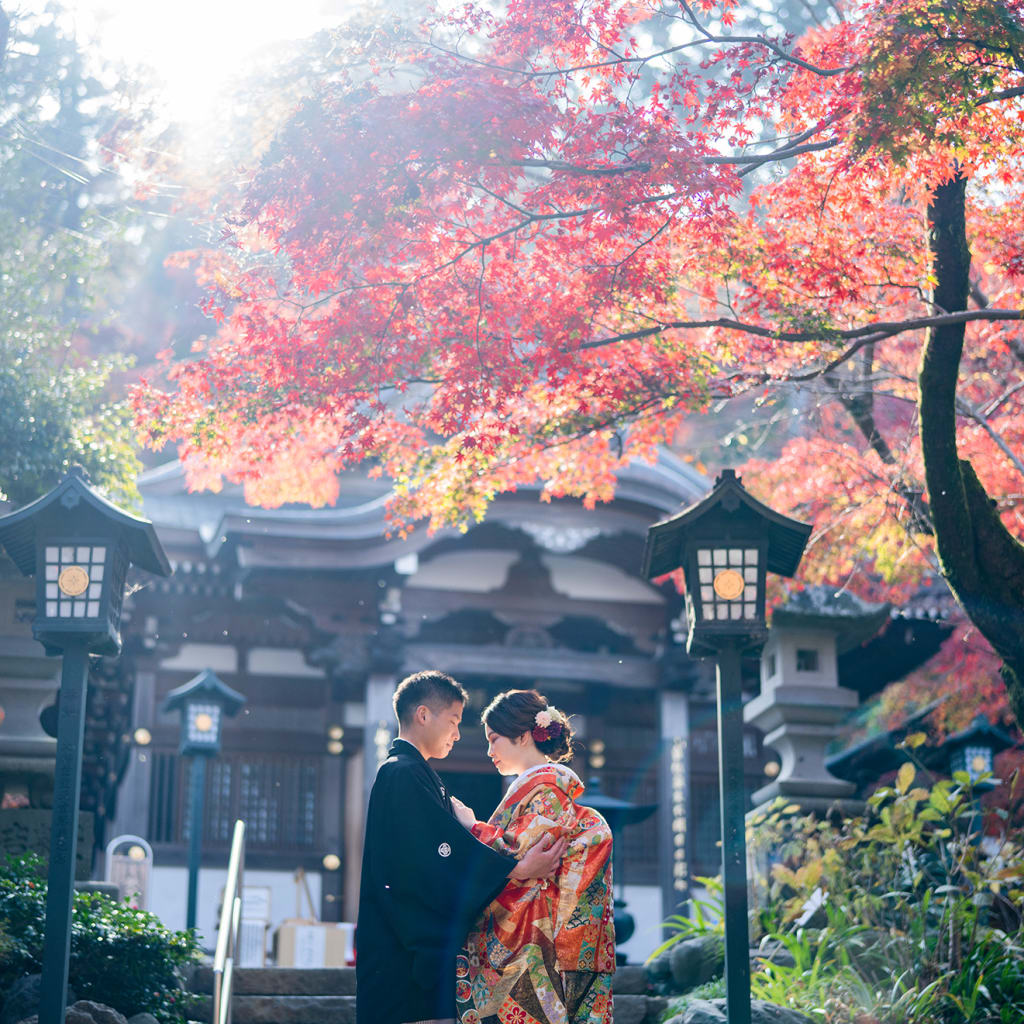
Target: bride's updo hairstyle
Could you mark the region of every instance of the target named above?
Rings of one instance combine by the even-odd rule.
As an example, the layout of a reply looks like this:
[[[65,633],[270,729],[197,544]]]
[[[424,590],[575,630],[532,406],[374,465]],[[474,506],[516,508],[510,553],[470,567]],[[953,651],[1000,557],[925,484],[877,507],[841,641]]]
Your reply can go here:
[[[524,733],[530,733],[539,752],[554,762],[569,762],[573,755],[573,731],[566,715],[551,705],[537,690],[512,690],[499,694],[482,713],[482,720],[485,728],[507,738],[516,739]]]

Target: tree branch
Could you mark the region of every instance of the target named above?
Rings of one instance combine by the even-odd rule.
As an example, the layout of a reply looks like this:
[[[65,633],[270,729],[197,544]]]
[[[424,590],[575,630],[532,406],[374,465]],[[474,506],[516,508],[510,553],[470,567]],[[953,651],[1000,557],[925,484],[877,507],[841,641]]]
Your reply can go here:
[[[865,345],[908,331],[959,325],[975,321],[1024,321],[1024,311],[1013,309],[986,309],[982,310],[963,310],[930,317],[922,317],[899,321],[880,321],[857,328],[790,331],[728,319],[664,321],[650,327],[584,343],[578,347],[582,349],[598,348],[624,341],[637,340],[654,336],[669,330],[719,328],[789,342],[832,341],[857,340],[858,344],[829,365],[826,370],[844,361]]]
[[[1016,98],[1024,95],[1024,86],[1009,88],[989,94],[976,100],[976,105],[982,105],[1007,99]]]
[[[962,399],[957,398],[957,409],[961,414],[977,423],[989,436],[993,442],[1004,454],[1020,475],[1024,480],[1024,462],[1012,449],[1000,434],[993,429],[986,415],[972,406]]]
[[[709,42],[720,44],[733,44],[742,43],[763,47],[787,62],[823,77],[833,77],[853,70],[853,66],[844,66],[833,69],[824,69],[801,59],[765,37],[753,36],[720,36],[712,34],[699,21],[686,0],[680,0],[680,4],[692,26]]]
[[[723,164],[728,165],[739,164],[759,166],[770,161],[790,159],[805,153],[825,150],[839,145],[842,139],[832,139],[798,146],[789,146],[761,155],[743,156],[745,155],[714,156],[704,157],[703,162],[710,164]]]
[[[650,163],[646,161],[605,166],[589,166],[557,160],[542,158],[523,158],[499,161],[500,165],[539,168],[588,176],[607,176],[625,173],[638,172],[648,172],[651,168]]]
[[[475,58],[456,50],[451,50],[432,41],[429,45],[436,51],[455,59],[504,74],[513,74],[525,79],[548,78],[567,75],[625,64],[632,64],[642,66],[653,61],[694,47],[707,45],[707,39],[692,40],[645,55],[628,56],[618,55],[611,59],[573,66],[566,68],[555,67],[542,70],[529,70],[504,66]]]

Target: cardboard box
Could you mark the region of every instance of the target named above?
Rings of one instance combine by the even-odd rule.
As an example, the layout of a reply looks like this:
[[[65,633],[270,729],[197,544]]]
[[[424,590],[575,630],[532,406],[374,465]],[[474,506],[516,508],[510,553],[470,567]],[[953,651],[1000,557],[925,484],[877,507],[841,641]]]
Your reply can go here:
[[[325,967],[344,967],[354,962],[354,924],[347,922],[318,922],[294,918],[285,920],[277,929],[274,939],[276,963],[279,967],[314,968]]]

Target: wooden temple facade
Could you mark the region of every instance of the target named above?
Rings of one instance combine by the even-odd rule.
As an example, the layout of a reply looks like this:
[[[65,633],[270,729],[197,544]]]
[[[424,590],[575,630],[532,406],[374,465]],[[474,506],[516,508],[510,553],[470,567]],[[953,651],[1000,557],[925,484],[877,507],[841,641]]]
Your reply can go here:
[[[539,502],[536,492],[502,496],[475,529],[387,539],[386,484],[355,474],[345,478],[336,508],[249,508],[237,492],[188,493],[178,464],[147,472],[140,481],[145,513],[155,524],[175,570],[170,580],[147,583],[131,596],[124,657],[135,683],[131,730],[146,730],[152,742],[133,747],[107,834],[135,833],[151,842],[156,866],[151,907],[176,924],[188,841],[188,765],[178,754],[179,723],[159,710],[166,693],[207,667],[248,699],[243,711],[225,724],[223,752],[209,767],[204,830],[204,875],[200,890],[200,929],[209,931],[232,822],[240,816],[249,824],[247,867],[250,879],[273,886],[277,918],[309,913],[296,900],[293,876],[301,866],[323,920],[355,920],[364,804],[375,770],[396,731],[390,704],[395,684],[409,672],[434,666],[455,675],[471,693],[461,740],[440,769],[453,791],[485,817],[501,797],[501,780],[488,760],[478,714],[496,693],[512,687],[536,687],[572,716],[580,739],[574,768],[584,779],[597,778],[605,794],[658,808],[646,821],[625,828],[619,840],[618,879],[637,922],[634,956],[657,944],[661,917],[675,910],[693,874],[716,873],[718,828],[714,707],[710,669],[687,658],[679,646],[681,601],[673,586],[654,587],[639,576],[646,527],[705,494],[708,482],[668,453],[657,466],[634,466],[623,472],[615,501],[590,512],[574,501]],[[753,729],[748,744],[749,789],[762,785],[765,756]]]
[[[166,694],[208,668],[247,699],[244,709],[224,725],[222,753],[208,769],[198,923],[206,944],[212,943],[232,824],[238,816],[247,822],[247,882],[270,893],[270,926],[292,917],[355,920],[365,802],[375,771],[396,730],[390,703],[395,684],[411,671],[436,667],[455,675],[471,694],[460,741],[439,769],[452,790],[485,818],[501,797],[502,781],[487,758],[479,713],[498,691],[535,686],[572,716],[579,740],[574,770],[610,796],[657,808],[643,822],[625,827],[617,839],[617,888],[638,924],[624,952],[640,960],[660,941],[662,918],[677,911],[695,877],[719,873],[716,720],[711,666],[686,657],[682,601],[672,584],[654,586],[639,575],[647,527],[704,496],[710,482],[668,452],[654,466],[632,465],[621,473],[615,501],[589,511],[576,501],[541,502],[536,491],[500,496],[476,528],[388,538],[386,483],[354,473],[344,478],[336,507],[253,509],[237,491],[189,493],[178,463],[147,472],[140,480],[144,515],[153,521],[175,571],[168,580],[143,581],[126,601],[123,654],[117,662],[97,664],[90,698],[84,807],[92,812],[97,853],[112,835],[144,837],[155,855],[146,903],[173,927],[183,927],[189,821],[188,762],[178,754],[180,720],[160,711]],[[29,719],[53,700],[57,665],[36,653],[28,634],[30,586],[9,576],[0,586],[12,624],[0,641],[0,704],[18,705],[19,756],[0,757],[0,784],[21,787],[35,805],[45,806],[45,761],[53,742]],[[745,736],[747,793],[763,788],[774,756],[752,725]],[[895,659],[857,649],[846,656],[853,675],[864,681]],[[759,689],[758,664],[748,665],[751,694]],[[37,770],[37,783],[21,783],[28,770]]]

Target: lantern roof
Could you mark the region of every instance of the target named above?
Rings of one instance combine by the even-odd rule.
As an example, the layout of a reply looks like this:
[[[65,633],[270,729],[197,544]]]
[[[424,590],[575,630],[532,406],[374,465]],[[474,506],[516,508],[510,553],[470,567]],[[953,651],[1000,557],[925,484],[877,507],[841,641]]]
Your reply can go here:
[[[668,518],[649,527],[642,571],[647,578],[663,576],[681,565],[681,547],[689,534],[710,537],[714,534],[703,521],[710,517],[712,521],[724,518],[748,527],[756,527],[767,541],[765,566],[768,571],[789,577],[795,574],[812,528],[810,524],[791,519],[758,501],[744,488],[734,469],[723,469],[708,496]]]
[[[899,745],[910,733],[924,729],[927,718],[950,698],[946,695],[930,703],[890,730],[869,737],[841,752],[826,759],[826,767],[834,775],[862,786],[912,759],[910,754]],[[917,748],[916,757],[930,770],[942,770],[951,750],[973,744],[991,746],[995,755],[1016,745],[1014,738],[1004,730],[991,724],[984,715],[977,715],[968,727],[947,737],[939,744]]]
[[[246,698],[240,693],[227,686],[212,670],[206,669],[187,682],[169,692],[164,699],[162,710],[167,711],[180,710],[188,702],[196,700],[210,700],[221,705],[226,715],[234,716],[246,702]]]
[[[875,603],[866,601],[847,591],[837,592],[834,587],[823,585],[808,585],[788,596],[786,602],[773,609],[772,622],[774,628],[807,629],[833,633],[836,638],[837,653],[841,654],[860,646],[877,635],[890,620],[892,607],[889,603]]]
[[[110,528],[122,531],[126,539],[130,561],[141,568],[157,575],[166,576],[171,575],[171,567],[152,523],[122,510],[87,484],[85,471],[76,465],[51,491],[23,507],[0,518],[0,545],[24,575],[33,575],[36,570],[36,543],[38,520],[47,518],[50,511],[58,511],[63,515],[72,515],[80,522],[85,511],[87,519],[98,518],[107,522]]]
[[[979,713],[966,728],[948,736],[941,745],[940,749],[950,750],[971,745],[983,745],[991,747],[994,753],[999,753],[1015,746],[1016,742],[1009,734],[1002,729],[990,723],[986,716]]]
[[[889,730],[874,734],[825,759],[825,766],[830,773],[841,779],[857,783],[858,787],[862,787],[911,760],[909,753],[900,745],[910,733],[926,729],[926,721],[931,714],[949,699],[949,695],[945,695],[926,705]]]

